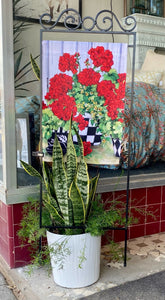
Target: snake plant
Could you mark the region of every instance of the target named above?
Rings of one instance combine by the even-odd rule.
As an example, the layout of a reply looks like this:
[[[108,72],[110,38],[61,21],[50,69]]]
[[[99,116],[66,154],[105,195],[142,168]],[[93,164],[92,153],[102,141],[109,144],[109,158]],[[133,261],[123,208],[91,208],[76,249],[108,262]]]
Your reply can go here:
[[[44,184],[43,203],[49,212],[51,219],[51,224],[55,225],[72,226],[80,226],[86,224],[91,211],[92,203],[94,199],[98,180],[98,176],[91,179],[89,177],[87,164],[86,164],[83,153],[83,144],[79,135],[75,130],[77,137],[80,150],[80,157],[77,157],[74,145],[72,140],[71,125],[68,136],[66,158],[64,158],[61,146],[56,135],[54,141],[52,159],[52,164],[51,168],[43,159],[42,166],[42,175],[30,165],[22,161],[21,162],[22,166],[29,175],[38,177]],[[66,229],[65,234],[75,234],[79,231]]]

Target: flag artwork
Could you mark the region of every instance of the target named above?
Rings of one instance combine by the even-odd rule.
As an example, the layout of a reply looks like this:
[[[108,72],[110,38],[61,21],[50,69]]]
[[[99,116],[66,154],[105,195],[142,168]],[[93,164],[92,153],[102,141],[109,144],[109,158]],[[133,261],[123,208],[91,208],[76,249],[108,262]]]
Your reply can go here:
[[[126,77],[127,55],[127,44],[121,43],[80,42],[78,41],[42,41],[42,147],[44,154],[45,160],[51,161],[52,151],[55,133],[60,141],[64,156],[66,151],[70,118],[72,115],[73,124],[79,133],[82,139],[84,148],[84,153],[87,163],[93,165],[107,165],[113,168],[119,164],[123,122],[123,117]],[[77,142],[77,137],[73,136],[76,151],[78,151]]]

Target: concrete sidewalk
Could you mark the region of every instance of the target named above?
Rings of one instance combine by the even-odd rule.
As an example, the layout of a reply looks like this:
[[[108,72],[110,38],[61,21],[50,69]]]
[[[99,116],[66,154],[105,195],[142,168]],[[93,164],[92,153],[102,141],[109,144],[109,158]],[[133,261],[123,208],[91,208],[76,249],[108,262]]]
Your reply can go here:
[[[101,262],[101,272],[99,280],[94,284],[85,288],[75,289],[69,289],[58,286],[54,283],[52,276],[48,277],[47,271],[43,268],[36,268],[30,277],[27,273],[27,267],[15,269],[10,269],[1,258],[0,261],[0,270],[4,275],[10,285],[14,287],[14,293],[19,300],[43,300],[47,299],[52,300],[59,300],[63,299],[67,300],[76,299],[104,299],[122,300],[126,299],[149,300],[156,299],[165,300],[165,286],[164,282],[165,260],[165,233],[158,235],[158,234],[128,241],[128,258],[127,267],[123,267],[123,263],[118,263],[108,262],[103,255]],[[141,286],[146,292],[148,286],[148,298],[143,298],[142,294],[137,295],[140,291]],[[159,288],[154,287],[153,282],[160,284]],[[133,293],[129,299],[128,297],[129,291]],[[114,293],[114,298],[110,298],[111,292]],[[153,274],[158,277],[154,280]],[[164,295],[158,293],[163,291]],[[154,298],[150,297],[154,295]]]
[[[16,300],[16,298],[13,293],[12,290],[13,290],[13,286],[9,286],[4,277],[0,272],[0,299],[7,300]]]

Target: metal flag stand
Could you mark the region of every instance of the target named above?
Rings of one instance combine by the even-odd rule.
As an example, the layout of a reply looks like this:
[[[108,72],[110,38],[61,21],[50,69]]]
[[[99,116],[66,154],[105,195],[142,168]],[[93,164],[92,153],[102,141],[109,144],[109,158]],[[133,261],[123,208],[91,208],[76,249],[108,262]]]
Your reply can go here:
[[[46,13],[42,15],[40,19],[40,23],[42,28],[40,31],[40,41],[41,73],[41,100],[42,98],[42,48],[43,34],[54,34],[70,33],[74,35],[76,33],[83,35],[85,34],[106,35],[111,35],[113,39],[115,35],[121,35],[132,36],[132,44],[127,47],[132,48],[133,52],[132,59],[132,72],[131,95],[130,120],[129,135],[128,161],[127,176],[127,193],[126,198],[125,217],[126,221],[124,227],[107,227],[102,229],[109,230],[124,230],[125,232],[124,262],[124,266],[126,266],[127,256],[127,242],[128,220],[129,198],[130,164],[130,147],[131,125],[131,121],[133,105],[134,85],[135,58],[136,32],[134,32],[136,25],[136,21],[133,16],[129,16],[124,19],[126,29],[121,25],[117,17],[112,11],[108,10],[102,10],[97,14],[95,18],[89,16],[82,18],[80,14],[76,10],[72,9],[68,9],[61,12],[61,13],[56,21],[52,21],[51,16]],[[42,225],[42,182],[40,185],[40,228],[46,227]],[[48,226],[47,228],[51,229],[64,228],[69,228],[74,229],[79,227],[73,226],[56,226],[52,227]],[[35,152],[34,155],[39,157],[42,163],[43,156],[42,145],[39,152]],[[64,25],[63,29],[56,27],[60,20],[63,20]],[[120,30],[114,32],[114,22]],[[40,135],[42,138],[42,126],[40,126]],[[42,117],[42,104],[40,113]],[[41,240],[40,242],[40,250],[41,248]]]

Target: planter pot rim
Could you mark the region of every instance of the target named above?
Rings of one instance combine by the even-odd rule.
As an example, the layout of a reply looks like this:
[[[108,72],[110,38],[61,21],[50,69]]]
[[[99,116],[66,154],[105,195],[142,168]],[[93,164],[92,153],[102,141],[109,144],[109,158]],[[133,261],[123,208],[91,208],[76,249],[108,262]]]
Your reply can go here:
[[[92,237],[99,237],[97,236],[91,235],[91,233],[87,233],[77,234],[70,235],[62,234],[54,233],[48,230],[47,229],[47,233],[50,234],[55,234],[56,236],[63,237],[61,236],[70,237],[76,236],[79,237],[77,236],[87,235],[85,236],[90,235]]]

